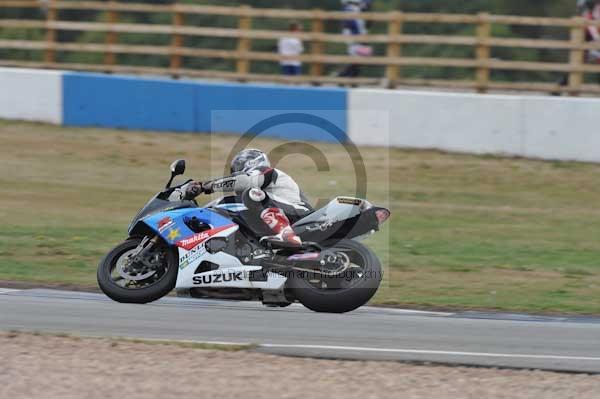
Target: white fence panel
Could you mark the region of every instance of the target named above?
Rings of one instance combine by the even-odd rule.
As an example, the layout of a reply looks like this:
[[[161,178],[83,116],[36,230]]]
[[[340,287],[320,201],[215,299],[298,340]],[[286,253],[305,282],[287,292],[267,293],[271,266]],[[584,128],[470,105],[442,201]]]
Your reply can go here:
[[[62,72],[56,71],[34,70],[11,68],[0,68],[0,118],[8,119],[47,122],[61,125],[63,119],[62,100]]]
[[[521,156],[535,158],[600,162],[600,130],[596,121],[600,112],[600,99],[581,99],[504,95],[483,95],[473,94],[355,89],[349,93],[349,136],[356,144],[412,148],[434,149],[479,154],[484,153]],[[381,129],[388,124],[379,122],[389,117],[389,134]]]
[[[523,156],[535,158],[600,162],[600,125],[598,121],[600,114],[600,100],[596,99],[551,98],[535,97],[523,97],[521,111],[524,127],[524,151]]]

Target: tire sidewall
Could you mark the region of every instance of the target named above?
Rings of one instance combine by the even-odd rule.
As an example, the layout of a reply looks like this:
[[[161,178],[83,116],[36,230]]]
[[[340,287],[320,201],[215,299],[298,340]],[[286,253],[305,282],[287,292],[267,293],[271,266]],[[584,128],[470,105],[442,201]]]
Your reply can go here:
[[[168,270],[165,275],[156,284],[143,288],[130,290],[119,286],[112,281],[111,274],[111,270],[112,266],[122,254],[137,247],[141,241],[141,238],[130,238],[112,249],[100,262],[97,271],[97,279],[100,289],[109,297],[117,302],[126,303],[147,303],[152,302],[161,298],[168,294],[175,287],[178,271],[178,258],[174,249],[170,247],[167,253]]]
[[[380,284],[382,277],[382,269],[380,261],[377,257],[369,248],[354,240],[346,239],[331,243],[331,246],[351,249],[361,254],[365,262],[365,277],[355,283],[353,286],[343,290],[335,291],[319,290],[311,286],[303,277],[303,273],[293,272],[287,282],[287,288],[291,290],[295,298],[306,307],[316,312],[341,313],[348,312],[356,309],[367,303],[373,296],[376,292]],[[327,242],[322,245],[327,248]]]

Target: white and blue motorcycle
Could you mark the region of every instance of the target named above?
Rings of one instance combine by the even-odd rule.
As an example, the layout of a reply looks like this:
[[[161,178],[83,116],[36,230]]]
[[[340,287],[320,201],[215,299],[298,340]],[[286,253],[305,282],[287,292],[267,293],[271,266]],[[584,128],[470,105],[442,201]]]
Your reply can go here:
[[[296,301],[315,311],[337,313],[352,311],[368,302],[378,289],[382,276],[381,264],[373,252],[357,240],[378,230],[380,224],[389,219],[390,213],[387,209],[374,206],[362,199],[339,197],[295,223],[292,227],[305,244],[299,248],[279,248],[258,241],[260,237],[244,215],[248,210],[242,198],[226,197],[212,202],[204,207],[199,207],[196,201],[169,201],[170,194],[181,186],[171,186],[174,178],[185,173],[185,161],[179,160],[171,164],[171,177],[165,189],[152,198],[133,220],[129,228],[129,238],[110,251],[100,262],[97,273],[98,283],[103,292],[115,301],[126,303],[147,303],[159,299],[175,289],[179,295],[197,297],[242,300],[258,300],[268,306],[287,306]]]

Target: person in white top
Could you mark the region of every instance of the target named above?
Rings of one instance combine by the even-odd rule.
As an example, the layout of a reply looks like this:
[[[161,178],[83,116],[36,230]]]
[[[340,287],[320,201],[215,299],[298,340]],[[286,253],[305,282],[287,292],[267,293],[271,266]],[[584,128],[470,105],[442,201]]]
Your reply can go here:
[[[297,57],[304,52],[304,47],[302,41],[296,37],[283,37],[279,39],[278,46],[278,50],[279,54],[286,57],[285,59],[281,61],[282,73],[285,75],[293,76],[302,74],[302,63]],[[301,32],[302,28],[300,24],[296,22],[292,22],[289,27],[289,31],[294,33]]]

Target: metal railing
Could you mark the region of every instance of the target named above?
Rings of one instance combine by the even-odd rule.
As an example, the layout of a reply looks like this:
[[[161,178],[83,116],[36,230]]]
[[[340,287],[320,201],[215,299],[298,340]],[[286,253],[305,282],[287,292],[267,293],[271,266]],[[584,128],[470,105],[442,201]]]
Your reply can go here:
[[[0,65],[113,72],[160,74],[182,76],[295,83],[369,85],[393,88],[402,85],[412,85],[470,89],[482,92],[493,90],[512,90],[537,91],[577,95],[585,93],[600,93],[600,84],[585,84],[585,74],[600,74],[600,65],[586,64],[585,50],[600,50],[600,43],[585,42],[584,28],[588,25],[600,25],[582,18],[545,18],[493,15],[485,13],[474,15],[406,13],[398,11],[386,13],[362,13],[359,18],[379,24],[387,24],[387,33],[353,36],[324,32],[325,22],[349,19],[348,13],[317,10],[300,10],[190,5],[182,4],[163,5],[109,1],[68,1],[48,0],[43,3],[45,8],[45,19],[12,19],[0,17],[0,50],[42,51],[44,56],[38,60],[2,57]],[[253,50],[253,40],[270,40],[274,42],[284,35],[297,37],[306,43],[308,52],[296,58],[309,65],[308,74],[301,76],[284,76],[277,74],[252,72],[252,64],[258,62],[279,62],[286,59],[278,53]],[[496,25],[530,25],[561,28],[569,32],[569,40],[494,37],[492,27]],[[556,50],[568,53],[568,62],[525,61],[492,58],[492,49],[501,47]],[[473,57],[461,58],[409,56],[403,53],[403,46],[433,45],[466,46],[473,49]],[[435,79],[411,78],[403,74],[403,67],[463,68],[473,71],[471,79]],[[461,24],[472,26],[473,35],[407,34],[403,28],[406,23]],[[494,71],[544,71],[568,76],[563,85],[554,82],[502,81],[493,78]],[[326,75],[324,66],[330,65],[357,64],[383,68],[382,76],[353,78]],[[362,57],[328,53],[329,46],[356,42],[385,47],[384,54]],[[254,19],[281,19],[302,21],[312,28],[305,32],[292,32],[277,30],[253,29]],[[193,15],[237,17],[237,27],[209,27],[185,25],[186,17]],[[119,54],[168,56],[168,66],[154,67],[119,64]],[[185,37],[226,38],[237,42],[236,48],[226,50],[185,46]],[[185,67],[184,57],[230,60],[233,64],[232,70],[216,70]],[[133,44],[119,43],[119,34],[169,35],[170,43],[163,45]],[[104,35],[104,42],[60,42],[57,35],[59,31],[98,32]],[[131,23],[120,20],[122,13],[140,13],[170,15],[170,24]],[[104,54],[102,63],[63,62],[57,56],[57,52],[98,53]],[[36,30],[44,33],[44,40],[21,40],[2,38],[4,29]],[[86,10],[101,13],[102,17],[84,21],[63,20],[59,17],[66,10]],[[41,2],[0,0],[0,16],[3,9],[39,9]]]

